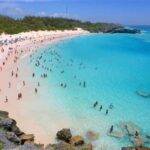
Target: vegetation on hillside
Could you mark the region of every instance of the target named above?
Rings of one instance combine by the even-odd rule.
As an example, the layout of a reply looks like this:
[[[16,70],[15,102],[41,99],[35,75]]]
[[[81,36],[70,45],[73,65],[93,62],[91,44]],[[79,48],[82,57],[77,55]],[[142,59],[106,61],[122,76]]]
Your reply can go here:
[[[3,144],[0,140],[0,150],[4,149],[3,148]]]
[[[70,19],[66,18],[61,18],[45,17],[41,17],[27,16],[22,19],[15,19],[5,16],[0,15],[0,33],[4,33],[13,34],[21,32],[29,31],[46,30],[61,30],[70,29],[74,29],[78,27],[91,32],[107,32],[107,31],[119,28],[122,28],[122,26],[118,25],[119,24],[105,23],[99,23],[83,22],[79,20]]]

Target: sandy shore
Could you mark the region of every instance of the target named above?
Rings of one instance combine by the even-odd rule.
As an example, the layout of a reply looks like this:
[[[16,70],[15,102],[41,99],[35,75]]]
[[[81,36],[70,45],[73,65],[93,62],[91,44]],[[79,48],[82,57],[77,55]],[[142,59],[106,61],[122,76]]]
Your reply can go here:
[[[36,49],[42,46],[65,39],[68,38],[89,33],[80,29],[76,30],[56,31],[43,31],[22,33],[14,35],[6,35],[4,34],[0,36],[0,110],[4,110],[9,112],[12,118],[16,119],[18,125],[21,129],[27,133],[31,133],[35,134],[35,138],[36,142],[41,142],[46,144],[50,142],[48,135],[43,129],[42,131],[41,125],[37,124],[33,118],[28,116],[33,114],[24,115],[27,113],[26,107],[24,107],[26,102],[31,102],[35,100],[39,96],[35,96],[34,90],[38,83],[35,79],[32,83],[25,80],[28,76],[32,77],[33,73],[28,66],[22,66],[20,62],[25,58],[36,51]],[[55,134],[57,129],[65,127],[69,127],[69,120],[64,120],[64,122],[59,122],[57,125],[53,124],[49,128],[55,128],[52,135]],[[49,110],[45,107],[45,111]],[[55,115],[53,111],[51,115]],[[58,116],[55,117],[58,118]],[[52,110],[55,111],[57,110]]]

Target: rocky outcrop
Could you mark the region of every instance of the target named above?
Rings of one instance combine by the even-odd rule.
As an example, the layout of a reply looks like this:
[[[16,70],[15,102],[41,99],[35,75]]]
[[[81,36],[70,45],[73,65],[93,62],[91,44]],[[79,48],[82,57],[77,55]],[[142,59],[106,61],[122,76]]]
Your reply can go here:
[[[120,123],[112,126],[114,127],[108,130],[108,135],[112,137],[118,138],[120,139],[125,138],[129,140],[133,146],[134,147],[123,147],[122,150],[148,150],[148,147],[147,149],[143,149],[146,148],[142,146],[144,146],[147,144],[150,144],[150,136],[147,134],[143,133],[141,129],[135,124],[132,122],[122,122]],[[140,149],[141,147],[143,148],[141,149]]]
[[[16,121],[10,118],[9,117],[8,113],[3,111],[0,111],[0,149],[7,150],[11,149],[20,150],[93,150],[93,146],[90,142],[98,139],[99,135],[98,133],[92,131],[88,131],[86,134],[86,141],[83,136],[77,135],[72,135],[71,130],[65,128],[57,132],[56,136],[57,142],[58,143],[46,145],[45,149],[43,144],[38,144],[34,143],[34,135],[32,134],[27,134],[21,131],[18,127]],[[122,149],[120,150],[150,150],[150,148],[148,148],[144,147],[144,144],[150,144],[150,137],[147,133],[143,135],[140,128],[138,126],[131,122],[123,122],[113,127],[108,131],[108,135],[119,138],[128,138],[131,142],[133,146],[134,147],[122,147]]]
[[[116,28],[111,30],[109,30],[104,33],[122,33],[133,34],[137,34],[141,33],[140,30],[136,29],[122,28],[124,27],[120,28]]]
[[[150,93],[143,91],[136,91],[136,94],[144,98],[150,98]]]
[[[126,133],[127,134],[130,136],[134,136],[136,133],[136,131],[139,135],[141,132],[140,126],[139,128],[136,124],[135,124],[132,122],[124,122],[120,123],[120,126]]]
[[[37,144],[34,143],[34,136],[31,134],[26,134],[19,129],[15,120],[11,118],[9,118],[9,116],[8,112],[2,111],[0,111],[0,141],[2,149],[6,150],[11,149],[26,150],[32,148],[34,148],[30,150],[42,149],[40,148],[39,148]]]
[[[75,146],[83,145],[84,144],[84,140],[83,137],[82,137],[78,135],[77,136],[73,136],[70,141],[71,144]]]
[[[119,138],[123,138],[126,134],[124,130],[118,125],[114,125],[113,128],[113,129],[111,132],[109,128],[107,135],[112,137]]]
[[[75,150],[73,146],[68,143],[62,141],[56,144],[50,144],[44,149],[47,150]]]
[[[0,118],[8,118],[9,113],[5,111],[1,111],[0,109]]]
[[[63,129],[59,131],[58,131],[56,135],[56,138],[60,141],[57,144],[49,145],[45,148],[48,150],[92,150],[92,144],[89,144],[85,143],[84,138],[81,136],[80,135],[72,136],[70,129]]]
[[[78,135],[74,136],[73,137],[70,129],[63,129],[57,132],[56,137],[58,139],[58,143],[53,144],[49,144],[45,149],[43,144],[38,144],[34,143],[34,135],[32,134],[27,134],[23,132],[19,129],[15,120],[10,118],[8,113],[4,111],[0,111],[0,149],[9,150],[9,149],[24,150],[65,150],[92,150],[92,144],[88,143],[85,142],[83,137]]]
[[[62,141],[56,144],[52,144],[51,146],[51,144],[46,147],[45,150],[92,150],[92,144],[85,144],[77,146],[74,146],[68,143]]]
[[[34,142],[34,135],[32,134],[23,134],[19,137],[20,139],[22,144],[24,144],[26,141],[26,143],[30,143]]]
[[[10,131],[12,131],[13,125],[14,127],[16,125],[16,121],[10,118],[2,118],[0,122],[0,127],[2,127],[7,130]]]
[[[57,132],[57,139],[60,140],[67,142],[69,142],[72,136],[70,129],[63,129]]]
[[[21,144],[21,139],[18,137],[17,136],[14,132],[6,132],[6,138],[10,141],[16,144]]]
[[[150,150],[150,148],[142,147],[122,147],[122,149],[120,150]]]

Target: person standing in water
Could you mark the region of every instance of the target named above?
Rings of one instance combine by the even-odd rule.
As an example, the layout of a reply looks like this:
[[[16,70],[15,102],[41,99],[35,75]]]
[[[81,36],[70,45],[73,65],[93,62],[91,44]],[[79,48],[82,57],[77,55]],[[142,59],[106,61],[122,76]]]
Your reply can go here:
[[[16,72],[16,77],[17,79],[18,75]]]
[[[10,87],[8,88],[11,88],[11,84],[10,81],[8,86]]]
[[[8,101],[7,95],[5,98],[5,103],[9,102]]]
[[[35,77],[35,73],[34,74],[33,72],[32,77]]]
[[[35,92],[36,94],[38,90],[36,89],[38,88],[35,88]]]
[[[107,108],[105,115],[108,115],[108,110]]]
[[[113,109],[114,107],[112,103],[109,105],[109,109]]]
[[[19,101],[22,97],[22,93],[18,93],[18,99]]]
[[[114,129],[113,125],[112,125],[109,131],[110,135],[113,131],[113,127]]]
[[[98,105],[98,101],[96,101],[93,106],[94,108]]]
[[[13,70],[11,73],[11,76],[15,75],[14,74]]]
[[[23,86],[25,86],[25,81],[23,81]]]
[[[101,111],[102,109],[102,105],[101,105],[99,110]]]

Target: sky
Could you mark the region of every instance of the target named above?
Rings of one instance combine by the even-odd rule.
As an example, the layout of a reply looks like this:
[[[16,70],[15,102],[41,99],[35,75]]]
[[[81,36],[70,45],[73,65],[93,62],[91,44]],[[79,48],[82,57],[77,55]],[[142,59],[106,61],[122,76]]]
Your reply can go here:
[[[83,20],[83,21],[102,22],[110,22],[123,24],[128,25],[150,25],[150,0],[0,0],[0,14],[5,15],[6,15],[17,18],[23,17],[27,15],[42,16],[64,17],[66,17]]]

